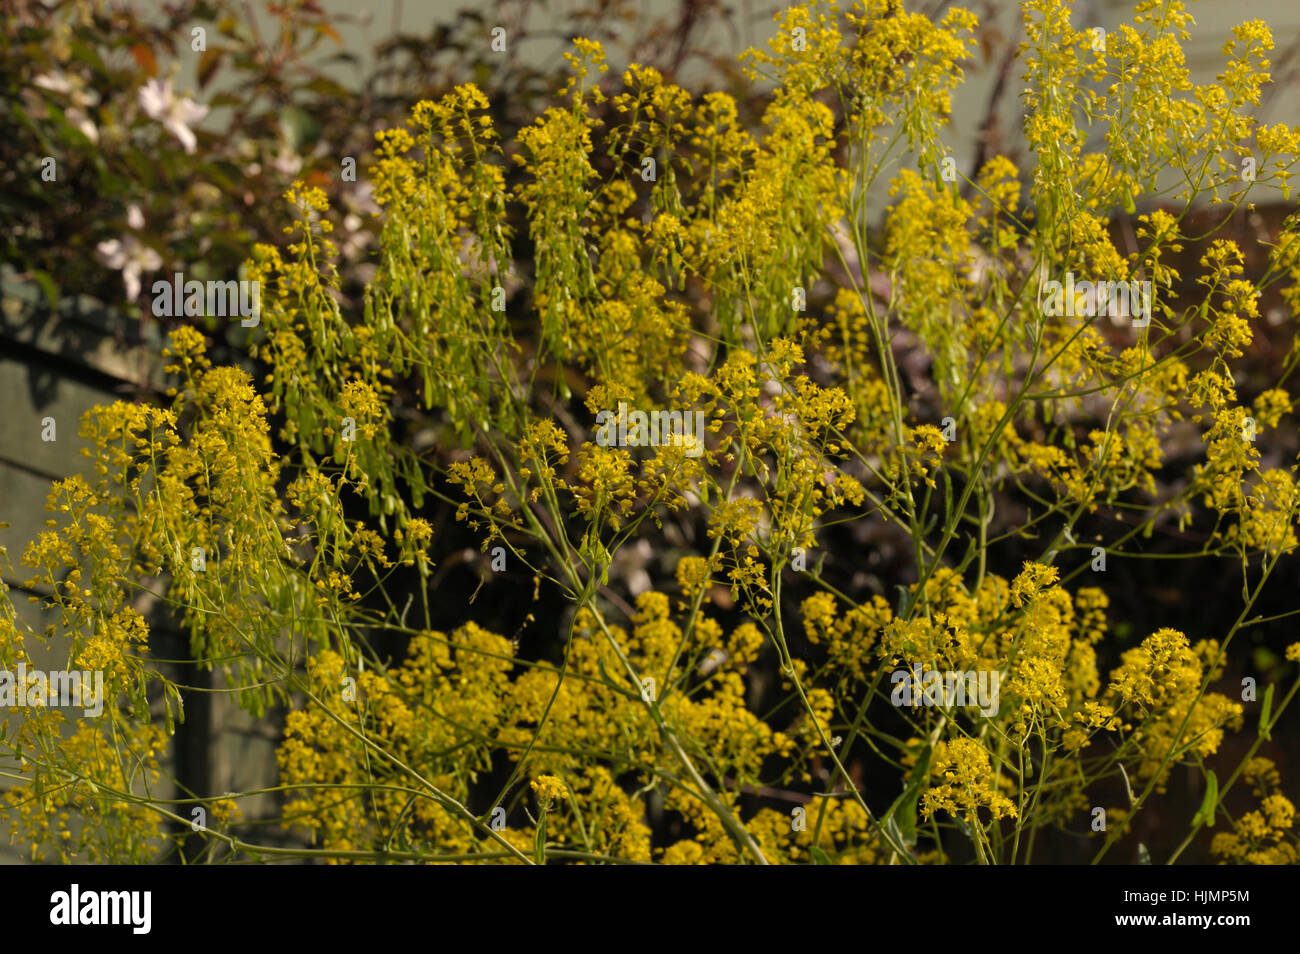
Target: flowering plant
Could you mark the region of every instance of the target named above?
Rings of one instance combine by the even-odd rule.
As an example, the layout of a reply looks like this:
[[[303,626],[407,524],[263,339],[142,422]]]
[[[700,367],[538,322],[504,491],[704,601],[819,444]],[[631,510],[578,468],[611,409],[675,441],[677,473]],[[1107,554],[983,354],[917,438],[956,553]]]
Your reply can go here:
[[[51,635],[81,667],[103,669],[116,706],[98,723],[33,708],[6,741],[23,761],[23,782],[4,797],[16,833],[37,854],[139,861],[205,792],[163,797],[157,760],[183,689],[165,675],[133,599],[146,592],[178,613],[195,655],[251,713],[283,713],[278,820],[310,837],[310,847],[268,846],[225,810],[210,817],[211,857],[309,855],[334,861],[1028,863],[1052,848],[1100,861],[1118,845],[1141,857],[1141,818],[1166,811],[1175,772],[1200,780],[1205,799],[1160,860],[1177,860],[1206,826],[1217,858],[1258,863],[1296,860],[1293,808],[1270,761],[1259,754],[1300,685],[1245,693],[1222,678],[1263,590],[1296,543],[1296,467],[1270,453],[1270,439],[1293,406],[1283,381],[1244,402],[1233,377],[1269,283],[1295,308],[1300,234],[1291,220],[1269,249],[1265,278],[1247,278],[1239,245],[1220,238],[1205,248],[1189,291],[1172,265],[1191,202],[1206,194],[1237,208],[1255,183],[1285,180],[1300,151],[1296,130],[1252,120],[1272,40],[1261,22],[1238,27],[1217,85],[1192,85],[1178,51],[1189,19],[1178,0],[1145,0],[1104,49],[1071,26],[1063,0],[1024,3],[1025,129],[1032,167],[993,157],[959,189],[941,140],[976,20],[959,8],[934,21],[887,0],[860,0],[842,14],[831,2],[785,10],[769,48],[747,54],[751,78],[772,83],[761,125],[748,127],[728,94],[693,95],[642,64],[610,81],[600,43],[575,41],[568,85],[512,143],[500,140],[483,93],[472,84],[414,106],[406,125],[380,134],[370,181],[383,214],[378,268],[358,310],[341,308],[329,203],[321,189],[299,182],[285,195],[296,218],[289,244],[256,246],[245,271],[264,288],[256,351],[266,376],[210,365],[203,334],[186,326],[171,334],[172,405],[98,408],[82,423],[92,470],[53,488],[50,525],[23,557],[59,618]],[[1160,626],[1125,648],[1108,611],[1118,570],[1170,524],[1204,528],[1204,545],[1171,556],[1231,560],[1242,576],[1241,609],[1226,632],[1198,635]],[[528,593],[507,635],[438,600],[467,534],[481,545],[484,588]],[[704,439],[596,441],[598,416],[622,407],[705,415]],[[1150,313],[1100,322],[1097,283],[1151,282]],[[906,554],[889,587],[860,568],[862,539]],[[1089,277],[1068,310],[1042,306],[1042,285],[1068,273]],[[871,183],[891,173],[890,207],[879,235],[867,231]],[[0,614],[0,663],[17,663],[32,635]],[[1193,432],[1204,448],[1186,468],[1166,451],[1173,435]],[[1239,780],[1254,784],[1260,807],[1236,818],[1226,802]],[[993,698],[963,705],[963,675],[984,674]],[[1251,738],[1235,770],[1217,761],[1228,734]],[[1144,201],[1170,176],[1181,190],[1174,210]],[[890,692],[909,671],[924,674],[905,706]],[[1124,213],[1133,226],[1129,251],[1108,226]],[[920,374],[899,350],[902,336],[929,361]],[[1247,151],[1252,180],[1222,157]],[[642,580],[628,570],[643,542]]]

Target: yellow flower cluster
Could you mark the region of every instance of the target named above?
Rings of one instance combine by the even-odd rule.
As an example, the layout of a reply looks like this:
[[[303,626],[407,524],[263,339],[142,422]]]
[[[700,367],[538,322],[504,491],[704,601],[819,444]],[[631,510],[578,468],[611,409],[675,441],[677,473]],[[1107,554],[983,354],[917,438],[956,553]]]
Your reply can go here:
[[[556,802],[561,802],[568,798],[568,792],[561,780],[554,776],[548,775],[541,775],[529,784],[537,798],[540,805],[548,806]]]
[[[1300,843],[1294,830],[1295,808],[1292,802],[1279,791],[1280,779],[1273,762],[1263,757],[1249,760],[1243,767],[1243,778],[1253,785],[1254,793],[1259,800],[1259,807],[1243,815],[1233,823],[1232,831],[1216,833],[1211,844],[1211,852],[1220,858],[1222,864],[1293,865],[1300,861]]]
[[[985,808],[993,818],[1016,817],[1018,808],[998,791],[988,751],[974,739],[958,739],[938,742],[935,746],[930,767],[930,777],[939,783],[922,793],[921,814],[927,819],[940,810],[961,817],[969,824],[978,823],[978,809]]]

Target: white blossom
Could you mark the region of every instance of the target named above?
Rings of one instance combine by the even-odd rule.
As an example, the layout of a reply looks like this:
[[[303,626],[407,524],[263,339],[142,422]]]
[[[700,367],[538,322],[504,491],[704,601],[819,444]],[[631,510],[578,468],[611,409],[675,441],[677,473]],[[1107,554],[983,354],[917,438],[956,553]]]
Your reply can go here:
[[[175,97],[170,79],[163,80],[153,79],[140,88],[138,98],[141,106],[149,117],[160,122],[166,130],[180,140],[188,154],[194,153],[197,141],[189,125],[202,119],[208,113],[208,107],[186,97]]]
[[[128,300],[133,300],[138,296],[141,286],[140,276],[142,272],[155,270],[161,266],[161,259],[157,252],[143,243],[133,234],[128,234],[119,239],[113,239],[98,243],[97,250],[103,264],[109,268],[122,271]],[[127,225],[135,231],[144,227],[144,216],[138,206],[133,205],[128,208]]]

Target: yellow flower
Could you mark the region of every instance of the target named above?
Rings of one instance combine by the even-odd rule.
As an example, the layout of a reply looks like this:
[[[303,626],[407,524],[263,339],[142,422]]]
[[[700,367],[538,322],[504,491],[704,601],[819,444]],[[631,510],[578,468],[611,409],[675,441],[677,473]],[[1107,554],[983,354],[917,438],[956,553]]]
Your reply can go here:
[[[1015,606],[1021,607],[1045,589],[1054,585],[1059,578],[1059,571],[1056,567],[1027,561],[1023,565],[1022,571],[1012,583],[1011,600]]]
[[[975,739],[959,738],[935,743],[929,775],[939,783],[924,792],[921,802],[921,815],[927,819],[940,810],[955,816],[959,815],[969,823],[978,823],[978,808],[987,808],[993,818],[1018,817],[1017,808],[1008,798],[997,791],[988,751]]]
[[[537,798],[539,803],[543,810],[548,809],[552,803],[563,801],[568,798],[568,791],[560,779],[552,775],[542,775],[531,781],[530,785]]]

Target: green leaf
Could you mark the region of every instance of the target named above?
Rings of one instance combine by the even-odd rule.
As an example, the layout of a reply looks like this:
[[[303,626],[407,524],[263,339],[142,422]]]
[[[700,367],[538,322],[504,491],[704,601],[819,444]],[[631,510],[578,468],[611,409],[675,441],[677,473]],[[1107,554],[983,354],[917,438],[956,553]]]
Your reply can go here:
[[[974,843],[977,841],[976,836],[969,823],[960,817],[954,817],[953,821],[964,838]]]
[[[816,865],[829,865],[832,863],[829,857],[824,850],[814,845],[810,847],[810,853]]]
[[[320,125],[309,113],[295,106],[287,106],[281,111],[280,120],[281,131],[292,149],[296,152],[302,152],[320,137]]]
[[[900,618],[904,618],[908,615],[911,605],[911,594],[905,585],[900,584],[896,584],[896,587],[899,592],[899,608],[896,615]]]
[[[39,127],[31,118],[25,109],[15,103],[9,106],[10,112],[21,124],[25,128],[37,138],[44,139],[43,135]]]
[[[1267,673],[1281,665],[1281,658],[1266,646],[1258,646],[1253,649],[1253,657],[1254,665],[1259,669]]]
[[[56,312],[60,296],[58,288],[53,278],[46,271],[33,271],[32,276],[45,294],[51,312]]]
[[[541,865],[546,865],[545,855],[546,833],[546,812],[543,810],[540,814],[535,834],[534,849],[534,856],[536,864]]]
[[[1265,693],[1261,711],[1259,730],[1260,737],[1266,741],[1271,741],[1270,718],[1274,689],[1274,684],[1270,683]]]
[[[1201,806],[1193,819],[1194,824],[1198,819],[1203,821],[1208,827],[1213,827],[1218,797],[1218,784],[1215,772],[1210,770],[1207,775],[1207,786]]]
[[[977,552],[977,538],[973,535],[967,538],[967,548],[957,568],[957,572],[960,574],[964,572],[973,560]]]
[[[920,792],[928,780],[929,775],[928,771],[932,752],[931,746],[927,744],[918,759],[904,790],[890,807],[882,819],[887,831],[894,833],[900,842],[910,848],[916,843],[916,830],[917,803]]]
[[[891,817],[884,823],[884,828],[887,835],[891,842],[895,842],[910,847],[905,834],[896,817]]]

